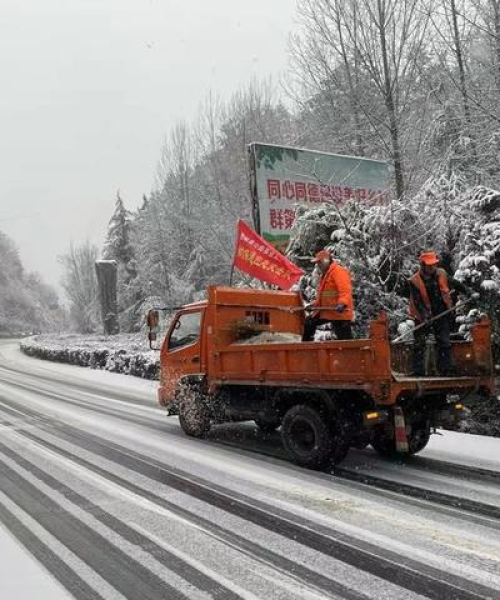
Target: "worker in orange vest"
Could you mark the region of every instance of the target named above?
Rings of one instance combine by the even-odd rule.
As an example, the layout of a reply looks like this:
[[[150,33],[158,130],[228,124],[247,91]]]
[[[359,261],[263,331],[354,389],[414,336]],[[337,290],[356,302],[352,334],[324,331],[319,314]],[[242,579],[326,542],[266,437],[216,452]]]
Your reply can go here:
[[[415,327],[424,324],[444,312],[453,307],[452,290],[462,294],[467,294],[471,291],[458,281],[448,276],[445,270],[438,267],[439,259],[436,253],[431,250],[422,251],[419,258],[420,268],[409,280],[410,296],[410,316],[415,322]],[[412,371],[413,376],[425,376],[424,364],[426,340],[428,335],[433,331],[437,344],[437,367],[440,374],[444,376],[451,376],[455,373],[452,362],[450,337],[452,322],[451,312],[414,332]]]
[[[329,250],[323,250],[318,252],[313,260],[322,275],[317,291],[315,302],[305,307],[312,310],[311,314],[306,319],[303,337],[303,341],[312,341],[317,327],[330,322],[337,339],[344,340],[352,339],[352,321],[354,317],[351,276],[348,270],[333,259]],[[319,310],[313,310],[316,305]]]

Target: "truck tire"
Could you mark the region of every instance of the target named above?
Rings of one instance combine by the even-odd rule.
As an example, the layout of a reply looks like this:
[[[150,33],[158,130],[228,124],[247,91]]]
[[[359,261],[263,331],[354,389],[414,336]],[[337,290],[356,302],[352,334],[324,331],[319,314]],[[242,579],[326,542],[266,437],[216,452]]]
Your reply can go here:
[[[397,452],[395,444],[395,439],[384,433],[377,432],[373,434],[371,444],[375,451],[381,456],[388,459],[394,459],[401,455]]]
[[[270,434],[274,432],[279,428],[281,424],[280,420],[269,421],[265,421],[260,419],[256,419],[255,422],[260,431],[267,434]]]
[[[328,465],[331,461],[333,441],[328,422],[318,411],[306,405],[295,405],[286,412],[282,424],[282,443],[292,461],[301,466],[313,469],[321,469]]]
[[[410,455],[416,454],[422,451],[427,445],[429,441],[431,436],[430,425],[426,424],[423,424],[417,428],[412,428],[412,432],[410,436],[409,443]]]
[[[184,384],[179,395],[178,407],[179,411],[179,420],[181,427],[186,435],[194,437],[202,437],[206,435],[210,429],[211,421],[209,408],[202,390],[197,384]]]
[[[372,439],[371,444],[378,454],[386,458],[392,459],[405,457],[405,454],[396,451],[395,439],[386,434],[376,433]],[[427,445],[430,439],[430,426],[427,424],[423,424],[419,427],[412,427],[412,429],[408,440],[409,446],[409,451],[406,456],[414,455],[422,451]]]

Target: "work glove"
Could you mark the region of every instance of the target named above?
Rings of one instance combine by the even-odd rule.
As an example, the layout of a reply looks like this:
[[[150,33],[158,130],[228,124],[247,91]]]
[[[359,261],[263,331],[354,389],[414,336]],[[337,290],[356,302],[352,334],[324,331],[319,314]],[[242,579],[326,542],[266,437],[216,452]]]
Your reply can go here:
[[[348,307],[344,304],[338,304],[334,306],[334,310],[337,312],[341,313],[345,311],[347,308]]]
[[[304,310],[305,312],[309,312],[313,310],[313,308],[312,303],[309,302],[305,302],[303,305]]]

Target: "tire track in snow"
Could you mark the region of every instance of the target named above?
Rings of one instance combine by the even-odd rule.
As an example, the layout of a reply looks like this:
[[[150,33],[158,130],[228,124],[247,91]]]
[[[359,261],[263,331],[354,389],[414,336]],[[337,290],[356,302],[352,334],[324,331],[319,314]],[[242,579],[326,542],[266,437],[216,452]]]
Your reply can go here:
[[[25,432],[18,428],[15,432],[38,445],[58,454],[62,457],[66,458],[128,491],[157,507],[168,511],[185,522],[194,526],[210,536],[216,541],[221,542],[279,573],[283,576],[310,590],[311,597],[326,593],[330,598],[332,593],[338,598],[346,600],[367,600],[368,596],[351,589],[332,579],[295,562],[229,530],[224,529],[217,524],[187,510],[115,474],[106,469],[92,463],[78,455],[56,445],[40,437],[32,432]],[[107,449],[97,456],[109,460]],[[74,439],[68,435],[65,440],[75,445]],[[51,433],[53,428],[47,427],[47,431]],[[161,479],[156,479],[156,483],[161,483]],[[83,445],[79,444],[80,448],[84,449]]]
[[[173,600],[185,600],[191,597],[163,580],[90,527],[52,499],[39,488],[15,471],[0,458],[0,473],[2,477],[2,490],[6,495],[78,556],[125,597],[132,600],[168,597]],[[131,544],[144,550],[161,565],[177,574],[200,592],[199,597],[208,596],[218,600],[238,600],[245,597],[233,592],[168,551],[88,499],[82,496],[4,444],[0,442],[0,453],[70,502],[88,514]]]
[[[146,569],[102,536],[62,507],[16,471],[6,464],[5,459],[0,458],[0,475],[2,479],[2,492],[26,513],[37,521],[46,530],[68,548],[126,598],[133,600],[140,599],[155,600],[167,593],[172,600],[188,600],[188,597],[157,577],[154,573]],[[26,461],[1,444],[0,451],[7,457],[24,466]],[[58,481],[53,481],[55,489],[59,488]]]
[[[57,429],[57,434],[78,446],[166,485],[287,538],[298,542],[314,550],[408,590],[429,598],[468,600],[483,598],[500,599],[500,593],[487,587],[444,572],[427,565],[330,529],[322,527],[282,511],[278,515],[275,508],[262,502],[257,502],[240,494],[218,488],[199,478],[168,466],[150,457],[146,457],[69,425],[50,419],[51,425]],[[29,414],[44,417],[40,413],[22,407]]]
[[[8,529],[13,536],[18,539],[21,543],[44,567],[54,578],[62,584],[65,589],[69,591],[76,600],[103,600],[103,596],[94,589],[74,570],[65,562],[50,548],[48,544],[39,537],[11,511],[10,511],[0,499],[0,521],[6,529]]]

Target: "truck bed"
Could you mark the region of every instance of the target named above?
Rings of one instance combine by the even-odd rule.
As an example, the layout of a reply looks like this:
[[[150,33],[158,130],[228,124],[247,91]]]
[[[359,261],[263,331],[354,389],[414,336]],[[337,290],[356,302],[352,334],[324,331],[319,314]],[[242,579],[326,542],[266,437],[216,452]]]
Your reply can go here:
[[[408,366],[408,348],[390,346],[388,339],[369,339],[341,341],[246,344],[234,343],[211,353],[210,362],[211,383],[217,385],[243,385],[279,387],[292,387],[353,390],[366,392],[381,404],[393,404],[399,395],[409,392],[415,395],[435,393],[457,393],[461,395],[483,388],[491,389],[491,379],[488,364],[484,364],[484,358],[475,347],[474,342],[459,342],[452,347],[459,370],[457,377],[443,377],[431,374],[425,377],[413,377],[403,370],[395,370],[393,365]]]
[[[205,321],[207,330],[206,363],[204,369],[208,376],[208,385],[214,389],[223,385],[354,390],[367,394],[380,404],[393,405],[399,396],[407,391],[414,395],[436,392],[443,394],[447,391],[463,394],[479,388],[491,388],[492,363],[490,341],[490,327],[488,319],[482,319],[471,329],[471,341],[452,342],[452,353],[459,377],[434,377],[435,362],[428,361],[428,378],[409,377],[412,345],[403,343],[390,344],[389,321],[384,313],[370,323],[369,336],[365,339],[306,342],[299,341],[304,327],[304,315],[299,294],[258,290],[244,291],[217,287],[210,290]],[[242,343],[242,334],[254,333],[272,338],[278,335],[294,336],[297,340],[280,343]]]

